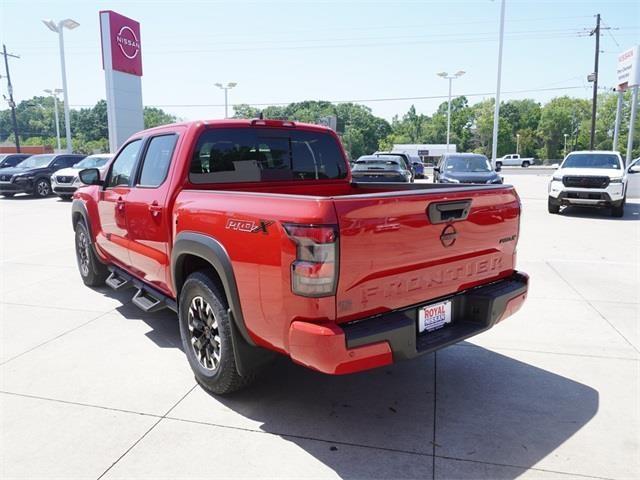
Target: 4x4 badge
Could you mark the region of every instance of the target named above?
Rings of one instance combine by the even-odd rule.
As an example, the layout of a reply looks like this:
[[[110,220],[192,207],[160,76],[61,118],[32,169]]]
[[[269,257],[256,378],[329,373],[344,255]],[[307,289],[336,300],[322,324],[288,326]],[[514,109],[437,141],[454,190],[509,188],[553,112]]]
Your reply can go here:
[[[441,243],[444,247],[448,247],[452,246],[455,242],[457,238],[457,232],[452,225],[447,225],[443,230],[440,236]]]

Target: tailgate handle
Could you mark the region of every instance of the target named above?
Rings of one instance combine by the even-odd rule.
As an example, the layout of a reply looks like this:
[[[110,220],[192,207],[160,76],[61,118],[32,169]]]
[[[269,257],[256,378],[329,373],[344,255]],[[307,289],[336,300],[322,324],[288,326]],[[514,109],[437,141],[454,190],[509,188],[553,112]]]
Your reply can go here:
[[[440,202],[431,203],[427,208],[427,212],[429,220],[432,224],[444,223],[465,220],[468,216],[471,205],[471,200],[461,200],[463,201]]]

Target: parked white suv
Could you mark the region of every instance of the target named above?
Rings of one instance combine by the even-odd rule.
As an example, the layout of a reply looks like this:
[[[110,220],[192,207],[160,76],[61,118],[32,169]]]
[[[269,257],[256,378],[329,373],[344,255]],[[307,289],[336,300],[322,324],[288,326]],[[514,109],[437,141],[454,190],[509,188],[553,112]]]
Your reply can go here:
[[[64,200],[70,199],[75,191],[80,187],[85,185],[80,180],[78,176],[78,171],[88,168],[98,168],[103,179],[110,161],[114,155],[112,154],[95,154],[86,157],[71,167],[60,170],[54,173],[50,179],[53,192]]]
[[[623,217],[624,209],[627,178],[622,158],[618,152],[610,151],[576,151],[567,155],[558,169],[554,174],[549,185],[548,208],[549,213],[558,214],[561,206],[567,205],[611,208],[612,216],[617,217]]]

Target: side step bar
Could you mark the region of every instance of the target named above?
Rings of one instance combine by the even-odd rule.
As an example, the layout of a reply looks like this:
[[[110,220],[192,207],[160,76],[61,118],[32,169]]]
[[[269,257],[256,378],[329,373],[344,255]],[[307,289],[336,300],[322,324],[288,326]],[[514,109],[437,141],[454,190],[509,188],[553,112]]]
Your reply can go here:
[[[140,288],[138,288],[135,294],[132,299],[133,304],[142,310],[146,312],[154,312],[162,309],[166,307],[166,306],[162,300],[155,297],[145,290]]]
[[[127,279],[119,275],[117,271],[111,269],[111,273],[105,282],[108,286],[115,290],[117,290],[131,286],[130,281]]]
[[[118,290],[131,287],[136,287],[136,292],[132,299],[132,303],[145,312],[155,312],[164,308],[168,308],[177,313],[177,304],[174,299],[167,296],[158,290],[134,277],[118,267],[112,265],[107,268],[112,272],[105,283],[114,290]]]

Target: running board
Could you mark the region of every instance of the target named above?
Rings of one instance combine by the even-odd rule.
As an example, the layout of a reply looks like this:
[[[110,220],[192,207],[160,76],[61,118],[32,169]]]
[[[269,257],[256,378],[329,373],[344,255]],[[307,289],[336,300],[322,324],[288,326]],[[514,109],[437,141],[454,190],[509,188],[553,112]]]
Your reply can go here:
[[[120,276],[116,270],[112,270],[110,276],[106,279],[105,283],[114,290],[118,290],[124,288],[132,286],[130,280]]]
[[[105,283],[115,290],[131,287],[136,288],[136,292],[132,299],[132,303],[145,312],[155,312],[164,308],[168,308],[176,313],[178,309],[176,301],[150,285],[143,282],[117,266],[111,265],[107,268],[112,272]]]
[[[139,287],[132,299],[133,304],[142,310],[146,312],[155,312],[162,309],[166,307],[165,302],[161,299],[159,299],[154,296],[148,291]]]

